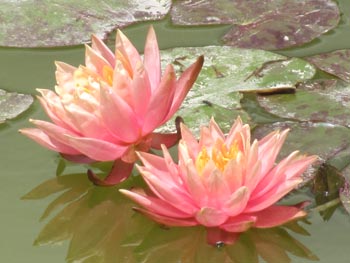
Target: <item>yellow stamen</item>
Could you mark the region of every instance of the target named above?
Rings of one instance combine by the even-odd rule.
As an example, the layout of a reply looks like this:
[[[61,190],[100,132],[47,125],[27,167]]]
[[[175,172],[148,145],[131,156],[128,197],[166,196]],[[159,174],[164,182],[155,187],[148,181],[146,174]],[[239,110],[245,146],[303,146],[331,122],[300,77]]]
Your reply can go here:
[[[106,81],[110,87],[111,85],[112,87],[113,81],[113,68],[109,66],[105,65],[102,70],[103,77],[104,81]]]
[[[196,161],[196,167],[198,172],[201,173],[205,167],[209,160],[212,160],[217,168],[221,171],[225,171],[224,170],[227,164],[230,160],[236,159],[237,156],[239,152],[239,148],[237,142],[233,142],[229,148],[221,141],[217,141],[215,146],[213,147],[211,156],[210,157],[207,151],[207,150],[204,146],[201,151],[198,155]]]

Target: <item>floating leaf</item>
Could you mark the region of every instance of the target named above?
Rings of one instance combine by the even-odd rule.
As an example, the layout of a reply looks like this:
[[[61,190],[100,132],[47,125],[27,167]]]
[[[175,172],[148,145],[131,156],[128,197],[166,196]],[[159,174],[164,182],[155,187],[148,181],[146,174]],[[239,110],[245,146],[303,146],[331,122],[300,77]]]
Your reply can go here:
[[[297,90],[295,94],[280,94],[268,96],[259,96],[258,99],[260,105],[268,112],[280,117],[299,120],[301,121],[324,122],[339,125],[350,126],[350,86],[342,83],[331,80],[320,81],[318,80],[301,85]]]
[[[81,0],[75,1],[63,0],[59,1],[43,0],[39,2],[32,0],[21,0],[15,1],[9,0],[1,1],[0,18],[0,46],[27,47],[46,47],[72,45],[76,45],[90,41],[91,34],[95,34],[99,37],[104,38],[106,34],[117,28],[123,27],[139,21],[154,20],[161,19],[168,13],[171,4],[171,0],[139,0],[131,1],[125,0],[113,1],[103,0],[105,1]]]
[[[249,119],[246,113],[241,109],[240,100],[242,95],[236,92],[272,92],[276,90],[294,89],[297,82],[303,81],[313,77],[315,70],[313,66],[301,59],[290,59],[267,51],[257,50],[240,49],[224,46],[209,46],[205,47],[178,48],[162,51],[162,65],[172,63],[178,73],[181,72],[193,62],[197,56],[205,54],[205,61],[202,70],[194,86],[190,91],[178,113],[192,129],[207,123],[211,116],[215,116],[219,124],[223,129],[229,128],[237,115],[241,115],[245,120]],[[174,131],[173,119],[162,131]]]
[[[175,1],[171,11],[171,15],[173,23],[181,25],[235,24],[235,25],[224,37],[225,43],[233,46],[247,48],[256,48],[268,50],[280,49],[303,44],[309,42],[324,33],[336,27],[340,18],[340,13],[337,5],[334,1],[328,0],[311,0],[307,1],[289,0],[275,0],[251,1],[242,0],[232,1],[227,0],[219,1],[211,1],[192,0],[188,1]]]
[[[320,206],[339,198],[339,193],[341,188],[343,188],[345,180],[343,176],[339,170],[332,166],[326,163],[321,165],[317,172],[315,177],[313,181],[312,189],[315,197],[316,206]],[[328,221],[331,217],[335,211],[338,205],[328,207],[328,209],[320,211],[320,215],[322,216],[324,220]]]
[[[18,116],[20,114],[28,109],[33,102],[33,97],[30,95],[23,94],[19,94],[15,92],[11,93],[0,89],[0,123],[4,122],[5,120],[14,118]]]
[[[333,75],[334,75],[347,82],[350,82],[350,52],[349,48],[344,50],[337,50],[332,52],[320,54],[305,58],[308,61],[312,63],[319,68],[324,71]]]

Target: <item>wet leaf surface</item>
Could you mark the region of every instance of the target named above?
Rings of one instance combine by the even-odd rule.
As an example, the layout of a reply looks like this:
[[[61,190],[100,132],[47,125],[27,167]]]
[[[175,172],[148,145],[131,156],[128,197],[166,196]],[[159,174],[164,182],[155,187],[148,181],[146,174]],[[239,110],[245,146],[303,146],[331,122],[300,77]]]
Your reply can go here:
[[[28,109],[33,102],[33,98],[31,95],[21,94],[14,92],[7,92],[4,90],[0,90],[0,123],[2,123],[7,120],[10,119],[17,117],[20,114]]]
[[[39,1],[29,0],[20,0],[18,1],[6,0],[1,2],[0,17],[0,46],[23,47],[48,47],[57,46],[76,45],[90,41],[91,34],[95,34],[103,39],[110,32],[116,28],[124,27],[139,21],[155,20],[163,18],[168,12],[171,4],[171,0],[151,0],[145,1],[141,0],[129,1],[125,0],[115,1],[106,0],[102,1],[73,1],[65,0],[57,1],[43,0]]]
[[[333,80],[319,80],[300,85],[294,94],[280,94],[268,96],[259,96],[258,99],[260,105],[268,112],[283,118],[287,118],[301,121],[324,122],[336,125],[350,126],[350,86],[341,82],[337,82]]]
[[[205,54],[205,61],[201,72],[194,86],[190,91],[177,115],[182,116],[187,124],[198,131],[199,126],[207,123],[211,116],[214,116],[221,127],[226,130],[230,127],[236,116],[240,115],[245,121],[249,121],[249,116],[241,109],[240,100],[243,96],[237,92],[251,92],[268,93],[283,90],[294,90],[296,83],[312,78],[315,74],[315,70],[313,66],[301,59],[290,59],[267,51],[257,50],[238,49],[233,47],[207,46],[208,47],[176,48],[162,51],[162,65],[164,66],[170,63],[174,65],[178,75],[182,72],[199,56]],[[174,131],[173,119],[160,131]]]
[[[292,1],[288,0],[263,0],[257,5],[256,1],[248,1],[244,0],[232,1],[225,0],[212,2],[210,1],[190,0],[192,1],[175,1],[171,11],[171,15],[173,23],[181,25],[233,24],[234,26],[223,38],[226,44],[238,47],[249,48],[256,48],[268,50],[281,49],[297,45],[301,45],[314,39],[337,26],[340,16],[337,4],[333,1],[329,0]]]
[[[312,63],[317,67],[322,70],[339,78],[347,82],[350,82],[350,52],[349,48],[344,50],[337,50],[332,52],[319,54],[305,58],[308,61]]]

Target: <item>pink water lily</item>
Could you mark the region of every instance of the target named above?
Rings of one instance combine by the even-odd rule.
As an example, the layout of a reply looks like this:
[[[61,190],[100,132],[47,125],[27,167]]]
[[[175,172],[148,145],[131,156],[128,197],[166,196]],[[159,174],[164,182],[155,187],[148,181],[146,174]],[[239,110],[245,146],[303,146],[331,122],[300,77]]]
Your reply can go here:
[[[47,148],[60,153],[68,159],[79,162],[100,161],[116,161],[113,170],[105,181],[101,181],[90,171],[90,178],[97,184],[109,185],[117,183],[125,179],[130,173],[134,163],[137,158],[135,151],[147,151],[151,148],[160,148],[160,143],[169,146],[173,145],[179,140],[179,134],[166,134],[154,133],[155,129],[170,119],[178,109],[200,72],[203,62],[203,56],[199,57],[196,62],[183,72],[177,80],[173,66],[168,64],[162,76],[159,49],[155,33],[152,26],[148,33],[144,51],[143,60],[137,50],[124,34],[118,30],[116,38],[115,54],[97,37],[93,36],[91,47],[86,45],[85,66],[74,67],[62,62],[56,62],[57,69],[56,74],[57,84],[54,91],[43,89],[38,90],[41,95],[38,99],[53,123],[40,120],[30,120],[38,128],[27,128],[19,131]]]
[[[233,125],[228,135],[225,136],[214,120],[210,121],[209,127],[202,127],[199,142],[184,124],[181,128],[182,137],[178,146],[178,164],[174,163],[166,147],[162,146],[164,157],[138,152],[143,165],[137,167],[151,190],[147,192],[140,189],[126,190],[119,190],[124,194],[132,199],[144,208],[134,208],[161,224],[169,226],[187,226],[202,225],[207,228],[209,243],[213,244],[219,241],[227,243],[233,243],[241,233],[252,227],[261,228],[273,227],[304,216],[306,214],[299,206],[289,206],[275,205],[279,200],[297,186],[302,180],[301,175],[310,164],[316,160],[317,156],[304,156],[295,151],[275,165],[276,158],[287,136],[288,130],[272,132],[260,140],[255,140],[251,143],[250,129],[249,125],[244,125],[239,117]]]

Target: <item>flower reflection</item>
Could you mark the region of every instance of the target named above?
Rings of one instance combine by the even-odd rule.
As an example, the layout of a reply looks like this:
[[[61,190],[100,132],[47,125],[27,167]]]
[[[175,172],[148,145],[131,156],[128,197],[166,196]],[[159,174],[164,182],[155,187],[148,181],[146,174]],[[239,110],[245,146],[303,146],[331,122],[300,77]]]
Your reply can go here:
[[[66,262],[123,263],[143,262],[147,263],[164,262],[165,257],[169,263],[178,262],[185,263],[228,262],[237,263],[260,262],[261,258],[270,263],[279,262],[279,263],[290,262],[290,255],[309,260],[316,260],[317,258],[307,247],[295,239],[296,234],[307,235],[306,230],[296,222],[280,227],[268,229],[252,229],[242,234],[236,243],[219,248],[207,245],[204,227],[175,228],[167,229],[156,224],[132,210],[133,203],[125,198],[114,188],[102,188],[96,187],[87,179],[85,174],[68,174],[58,176],[46,181],[29,192],[22,198],[27,200],[42,199],[52,195],[57,197],[50,202],[41,219],[49,219],[35,240],[34,245],[46,245],[69,242],[69,246],[66,258]],[[121,187],[126,187],[143,184],[139,177],[132,177],[127,181],[122,183]]]

